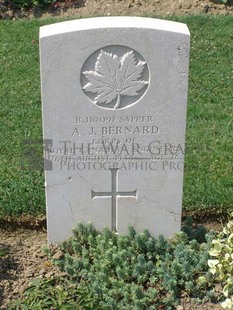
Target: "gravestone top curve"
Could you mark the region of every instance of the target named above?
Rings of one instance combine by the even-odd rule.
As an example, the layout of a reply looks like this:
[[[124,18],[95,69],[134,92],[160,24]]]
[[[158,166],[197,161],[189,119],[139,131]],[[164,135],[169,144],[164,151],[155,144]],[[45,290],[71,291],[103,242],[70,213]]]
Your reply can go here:
[[[117,16],[115,17],[99,17],[82,19],[63,22],[61,22],[49,25],[43,26],[40,29],[40,38],[65,33],[72,31],[77,31],[98,29],[105,28],[130,28],[153,29],[165,31],[176,32],[182,34],[189,35],[190,33],[188,28],[186,24],[177,22],[164,20],[160,19],[147,18],[143,17],[129,17],[125,16],[121,17]]]

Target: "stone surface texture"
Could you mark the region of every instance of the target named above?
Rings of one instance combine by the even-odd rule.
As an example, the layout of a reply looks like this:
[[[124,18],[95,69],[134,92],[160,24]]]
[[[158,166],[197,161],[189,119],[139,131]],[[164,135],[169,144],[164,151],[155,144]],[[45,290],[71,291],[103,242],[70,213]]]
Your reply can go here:
[[[182,202],[183,172],[188,76],[189,46],[189,31],[185,24],[155,19],[134,17],[107,17],[70,21],[41,27],[40,32],[41,79],[42,87],[43,117],[43,127],[45,143],[46,171],[46,188],[48,237],[49,243],[63,240],[71,235],[71,229],[79,222],[92,222],[97,229],[108,227],[118,233],[127,233],[128,226],[133,226],[138,232],[146,228],[155,236],[162,234],[169,238],[180,229]]]

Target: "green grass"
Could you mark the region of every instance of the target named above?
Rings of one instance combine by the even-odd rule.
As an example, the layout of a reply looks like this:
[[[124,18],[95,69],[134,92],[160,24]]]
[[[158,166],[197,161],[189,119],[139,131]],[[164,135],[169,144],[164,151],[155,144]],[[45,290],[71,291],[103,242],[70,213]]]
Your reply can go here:
[[[233,125],[232,127],[233,77],[232,55],[233,45],[233,16],[221,17],[188,16],[174,19],[188,24],[192,36],[190,64],[189,95],[187,125],[187,153],[186,157],[183,202],[185,210],[196,210],[203,209],[217,213],[220,209],[229,210],[233,205],[232,157]],[[15,21],[0,21],[0,91],[1,95],[0,110],[1,125],[0,130],[0,216],[10,215],[17,216],[24,213],[35,215],[45,213],[44,182],[43,172],[36,171],[22,170],[21,166],[22,140],[27,139],[38,139],[42,137],[41,120],[41,112],[38,35],[40,26],[61,20],[55,19],[51,20]]]
[[[232,120],[233,114],[232,110],[233,94],[233,68],[232,63],[233,35],[233,31],[232,27],[233,17],[212,18],[196,17],[189,17],[182,20],[188,24],[192,36],[190,64],[189,94],[187,128],[187,148],[184,187],[184,204],[187,209],[204,209],[208,208],[214,210],[225,209],[233,206],[232,156],[233,126]]]

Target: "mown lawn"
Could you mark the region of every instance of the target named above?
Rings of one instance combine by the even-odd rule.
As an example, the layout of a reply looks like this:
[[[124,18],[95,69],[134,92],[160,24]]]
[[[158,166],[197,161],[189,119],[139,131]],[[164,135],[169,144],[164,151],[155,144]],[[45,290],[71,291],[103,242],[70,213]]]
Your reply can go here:
[[[191,33],[191,45],[190,68],[186,156],[183,205],[186,211],[204,210],[218,213],[219,210],[229,210],[233,208],[232,148],[233,134],[233,111],[232,107],[233,99],[233,69],[232,62],[233,40],[233,16],[220,17],[189,16],[172,19],[187,23]],[[55,19],[51,20],[15,21],[0,21],[0,91],[1,95],[0,108],[0,117],[1,121],[0,134],[0,216],[12,215],[17,216],[24,213],[36,215],[45,213],[44,182],[44,176],[42,171],[31,171],[26,168],[22,169],[23,162],[22,142],[26,139],[42,139],[39,63],[39,47],[38,43],[39,27],[43,25],[61,20]]]

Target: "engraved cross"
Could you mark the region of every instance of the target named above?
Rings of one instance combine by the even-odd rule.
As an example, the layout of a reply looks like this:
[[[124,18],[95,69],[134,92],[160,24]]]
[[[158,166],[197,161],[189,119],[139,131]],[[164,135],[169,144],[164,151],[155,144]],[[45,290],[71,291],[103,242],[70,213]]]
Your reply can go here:
[[[110,168],[111,174],[111,191],[109,192],[96,192],[92,190],[91,193],[91,197],[92,199],[99,198],[111,198],[111,227],[112,231],[117,232],[118,230],[118,198],[127,197],[132,197],[137,199],[137,190],[132,191],[128,191],[122,192],[124,191],[118,191],[118,168]]]

